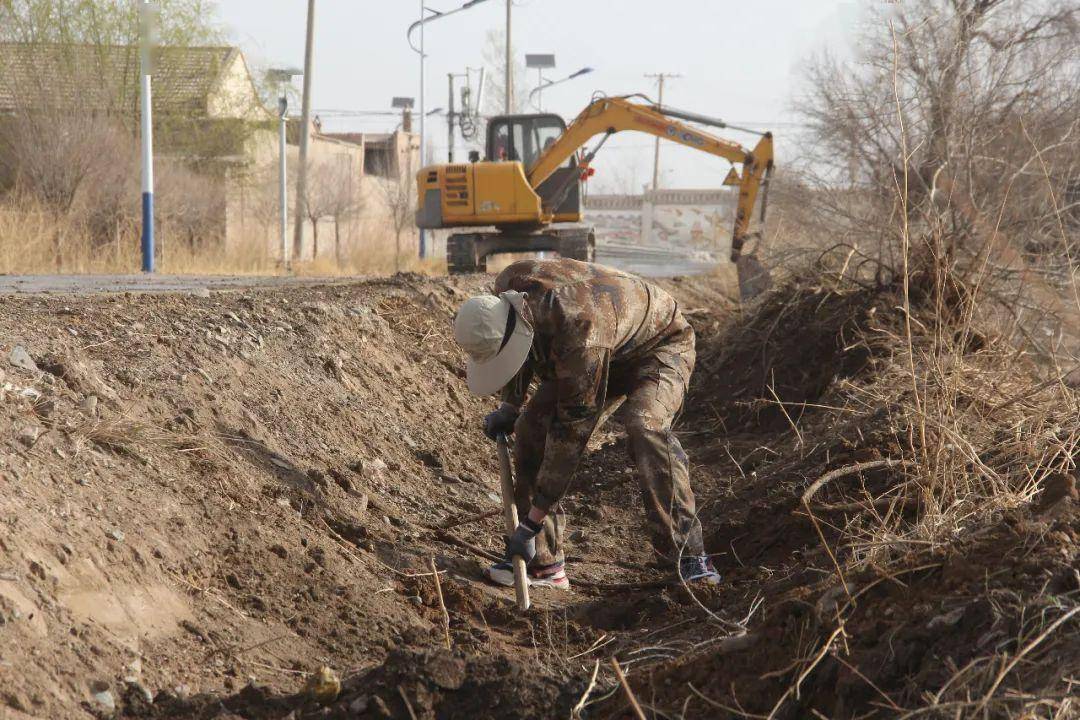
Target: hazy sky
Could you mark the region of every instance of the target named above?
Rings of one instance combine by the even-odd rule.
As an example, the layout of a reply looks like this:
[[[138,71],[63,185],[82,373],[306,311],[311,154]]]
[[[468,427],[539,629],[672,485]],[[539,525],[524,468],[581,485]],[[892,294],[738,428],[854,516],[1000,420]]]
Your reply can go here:
[[[793,150],[791,100],[799,85],[799,69],[809,54],[826,47],[845,55],[859,6],[888,0],[669,0],[513,0],[513,44],[515,54],[555,53],[558,65],[548,76],[559,79],[587,65],[596,71],[544,93],[544,108],[572,119],[588,102],[593,92],[655,94],[655,84],[645,74],[670,71],[684,76],[667,84],[665,104],[775,131],[779,164]],[[419,61],[405,40],[406,28],[419,17],[419,0],[317,0],[313,105],[317,110],[388,111],[393,95],[419,95]],[[303,0],[219,0],[220,20],[254,66],[302,66],[306,4]],[[505,0],[489,0],[467,11],[427,24],[427,108],[447,105],[447,73],[481,66],[488,33],[505,25]],[[629,191],[652,179],[652,137],[626,132],[613,138],[597,157],[596,189]],[[670,144],[662,145],[662,184],[667,187],[718,187],[729,168],[724,161]],[[390,130],[397,121],[392,117],[344,117],[327,112],[324,117],[329,129]],[[437,162],[446,159],[446,121],[437,116],[427,122]],[[465,0],[427,0],[427,6],[442,11],[460,7]],[[754,137],[723,130],[730,137],[751,146]]]

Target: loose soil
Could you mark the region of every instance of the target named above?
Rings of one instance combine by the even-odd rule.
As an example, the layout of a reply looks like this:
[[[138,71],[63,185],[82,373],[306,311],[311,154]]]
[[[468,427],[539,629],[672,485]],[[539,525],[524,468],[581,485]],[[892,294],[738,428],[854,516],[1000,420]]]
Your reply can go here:
[[[891,457],[898,438],[887,421],[851,423],[828,408],[833,390],[883,371],[872,346],[853,342],[892,307],[886,291],[839,293],[801,286],[740,314],[718,281],[705,278],[666,280],[699,331],[700,365],[678,430],[690,454],[707,547],[725,580],[717,590],[682,588],[656,567],[645,537],[639,492],[618,426],[598,430],[568,498],[571,592],[535,591],[533,611],[518,614],[511,593],[482,581],[482,569],[500,548],[499,502],[497,464],[478,422],[491,403],[470,396],[449,327],[455,306],[491,279],[400,276],[384,280],[311,287],[221,290],[210,294],[4,298],[0,309],[0,718],[631,718],[607,660],[617,657],[648,717],[894,717],[927,704],[926,691],[952,702],[922,717],[1005,716],[1030,697],[1046,697],[1044,717],[1073,717],[1080,665],[1077,616],[1065,617],[1080,599],[1076,549],[1080,525],[1075,479],[1067,473],[1041,480],[1025,502],[979,518],[952,542],[840,577],[826,547],[838,537],[836,512],[817,529],[798,501],[810,482],[829,470]],[[878,466],[831,483],[816,499],[833,504],[890,491],[899,481],[895,468]],[[947,689],[1000,673],[1000,692],[957,700]],[[16,346],[26,349],[37,370],[7,362]],[[435,592],[431,562],[438,568],[449,630]]]

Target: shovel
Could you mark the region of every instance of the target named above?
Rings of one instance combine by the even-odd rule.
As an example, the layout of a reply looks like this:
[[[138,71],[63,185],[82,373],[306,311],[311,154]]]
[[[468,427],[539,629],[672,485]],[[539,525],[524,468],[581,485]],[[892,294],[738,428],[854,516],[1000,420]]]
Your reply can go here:
[[[514,533],[518,524],[517,510],[514,501],[514,485],[513,472],[506,435],[500,435],[497,440],[501,479],[501,492],[503,508],[504,527],[508,536]],[[514,556],[511,561],[513,568],[516,600],[519,610],[523,612],[529,610],[530,604],[528,581],[524,559],[519,556]]]

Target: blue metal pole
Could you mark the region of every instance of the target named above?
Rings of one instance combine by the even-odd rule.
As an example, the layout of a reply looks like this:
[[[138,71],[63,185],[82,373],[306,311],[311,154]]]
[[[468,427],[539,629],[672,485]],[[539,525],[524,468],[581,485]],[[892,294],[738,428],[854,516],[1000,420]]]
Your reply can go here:
[[[151,52],[153,28],[153,8],[151,0],[143,0],[140,9],[142,13],[140,53],[141,77],[141,132],[142,232],[141,244],[142,256],[142,270],[146,273],[155,273],[155,262],[153,181],[153,153],[151,91]]]
[[[425,29],[424,25],[425,13],[424,0],[420,0],[420,16],[421,20],[420,31],[420,62],[421,66],[420,81],[420,141],[419,156],[421,169],[425,166],[425,147],[426,137],[425,128],[426,116],[425,93]],[[426,258],[426,235],[424,229],[420,227],[418,237],[418,252],[420,260]],[[415,182],[415,178],[406,178],[405,182]]]

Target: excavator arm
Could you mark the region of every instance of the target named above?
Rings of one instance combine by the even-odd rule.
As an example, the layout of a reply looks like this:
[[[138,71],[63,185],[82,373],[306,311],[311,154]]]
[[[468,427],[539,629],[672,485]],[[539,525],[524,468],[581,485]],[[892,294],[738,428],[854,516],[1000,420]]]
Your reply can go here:
[[[609,135],[623,131],[636,131],[650,134],[742,165],[738,203],[732,239],[732,262],[737,261],[748,233],[751,216],[764,180],[771,171],[773,163],[773,145],[771,133],[765,133],[752,152],[736,143],[721,139],[683,122],[679,118],[725,127],[720,121],[652,105],[632,102],[627,97],[606,97],[594,101],[569,125],[564,133],[540,155],[526,172],[529,183],[535,190],[588,141],[598,135]]]

